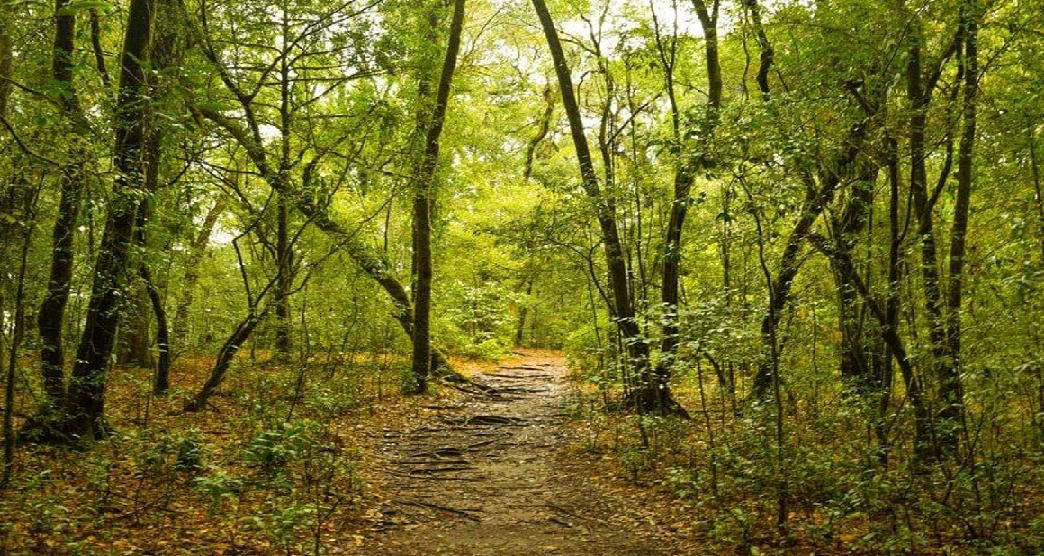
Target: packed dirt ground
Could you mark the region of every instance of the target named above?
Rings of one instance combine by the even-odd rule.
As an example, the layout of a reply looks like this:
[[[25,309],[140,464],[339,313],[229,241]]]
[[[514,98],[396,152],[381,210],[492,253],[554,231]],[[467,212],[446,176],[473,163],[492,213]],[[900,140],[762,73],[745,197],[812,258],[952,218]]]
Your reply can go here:
[[[384,519],[368,537],[380,547],[365,552],[390,555],[437,554],[474,555],[528,554],[617,555],[687,554],[682,537],[671,530],[670,505],[653,491],[622,487],[621,480],[602,476],[579,460],[567,422],[569,397],[565,363],[559,355],[531,353],[474,376],[479,387],[448,405],[431,405],[423,417],[405,426],[384,429],[378,455],[386,483],[380,513]]]

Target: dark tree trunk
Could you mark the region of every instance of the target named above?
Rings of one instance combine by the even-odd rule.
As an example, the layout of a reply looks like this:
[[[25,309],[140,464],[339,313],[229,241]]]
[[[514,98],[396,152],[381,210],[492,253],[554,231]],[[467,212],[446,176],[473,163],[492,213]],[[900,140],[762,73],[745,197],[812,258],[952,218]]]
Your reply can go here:
[[[777,332],[785,307],[789,304],[792,285],[802,264],[801,250],[819,216],[832,201],[843,176],[849,173],[859,154],[860,147],[867,132],[865,121],[851,126],[845,141],[843,151],[820,178],[819,185],[810,182],[798,220],[791,231],[779,263],[779,272],[772,282],[769,303],[761,324],[761,333],[763,348],[766,354],[775,353]],[[753,382],[752,398],[765,401],[773,385],[773,361],[777,357],[765,355],[759,364]]]
[[[416,182],[413,209],[414,237],[414,249],[417,285],[414,297],[412,368],[416,391],[423,392],[427,390],[427,383],[431,369],[430,316],[432,268],[431,241],[431,225],[430,220],[432,189],[439,157],[439,141],[444,124],[453,76],[456,66],[463,24],[464,10],[464,0],[455,0],[447,48],[436,92],[432,115],[427,127],[424,150],[415,178]]]
[[[148,294],[144,285],[132,279],[127,288],[127,305],[126,316],[119,335],[116,360],[119,365],[123,365],[144,368],[154,368],[155,362],[151,349],[152,345],[151,331],[152,323],[152,311]],[[145,247],[137,239],[134,246],[139,249]]]
[[[276,249],[277,278],[275,292],[275,351],[277,357],[286,358],[289,354],[292,346],[291,341],[291,319],[290,296],[293,278],[292,265],[292,252],[289,240],[288,209],[285,197],[282,193],[277,193],[277,226]]]
[[[148,294],[156,320],[156,343],[158,354],[154,379],[154,393],[158,395],[165,395],[169,388],[170,354],[170,344],[166,312],[162,298],[147,266],[143,264],[139,269],[139,273]]]
[[[763,98],[767,100],[770,95],[770,89],[769,76],[774,60],[774,50],[769,40],[765,31],[761,15],[761,7],[757,0],[744,0],[747,9],[749,13],[754,27],[755,33],[760,50],[759,61],[759,67],[756,77],[756,81]]]
[[[909,122],[910,185],[917,222],[917,232],[921,253],[921,263],[920,267],[928,319],[933,373],[943,385],[951,381],[956,371],[947,336],[933,216],[934,207],[937,196],[928,190],[926,162],[926,125],[933,92],[944,65],[960,43],[961,32],[930,72],[925,75],[922,57],[923,29],[918,25],[912,34],[906,70],[907,94],[911,107]],[[935,452],[955,450],[957,439],[954,422],[943,420],[937,426],[935,438]]]
[[[610,309],[625,343],[630,366],[637,377],[641,377],[642,384],[635,390],[634,401],[639,410],[668,414],[685,413],[671,395],[668,374],[654,372],[650,363],[650,349],[648,341],[642,334],[636,320],[629,290],[627,267],[612,206],[602,194],[584,129],[579,107],[572,84],[572,79],[555,25],[544,0],[531,0],[540,20],[554,64],[564,108],[570,125],[571,135],[577,155],[583,188],[596,206],[597,218],[605,252],[612,298]]]
[[[692,0],[704,33],[704,43],[708,89],[706,117],[701,136],[705,138],[700,148],[701,154],[682,159],[675,170],[673,200],[663,246],[661,300],[665,313],[663,319],[661,349],[661,361],[657,369],[657,375],[665,375],[668,381],[679,342],[678,313],[679,307],[681,240],[690,199],[691,188],[697,171],[710,165],[709,153],[713,134],[717,126],[722,99],[722,80],[718,50],[717,27],[719,2],[714,0],[709,11],[705,0]],[[661,42],[660,54],[665,74],[665,82],[670,102],[674,137],[679,149],[683,149],[679,115],[674,88],[675,48],[672,40],[670,54],[666,54]]]
[[[83,441],[105,436],[104,410],[107,369],[122,311],[122,300],[132,268],[130,248],[133,242],[139,195],[144,183],[143,150],[147,109],[147,87],[144,67],[149,58],[149,45],[153,30],[153,0],[131,0],[121,58],[120,84],[115,119],[114,167],[117,173],[95,270],[91,297],[70,383],[66,406],[69,441]]]
[[[161,395],[166,393],[169,385],[169,333],[166,312],[161,294],[154,281],[146,259],[139,260],[138,273],[141,288],[148,301],[148,306],[138,305],[136,311],[154,315],[156,320],[156,344],[158,356],[155,362],[152,361],[151,343],[147,346],[149,362],[148,367],[155,365],[154,380],[154,392]],[[140,204],[135,232],[135,243],[139,250],[147,249],[147,225],[151,215],[152,200],[146,197]],[[146,154],[147,167],[145,181],[147,191],[154,192],[158,175],[159,149],[156,148]],[[148,149],[154,145],[145,145]]]
[[[853,285],[866,303],[872,315],[877,319],[880,326],[882,339],[888,347],[891,355],[899,366],[902,374],[907,395],[914,412],[915,429],[914,434],[914,450],[915,462],[919,465],[927,461],[932,457],[931,434],[931,418],[925,400],[922,383],[916,375],[904,345],[893,322],[890,307],[882,307],[873,296],[866,285],[855,271],[853,263],[847,251],[829,244],[824,238],[813,235],[812,240],[814,245],[830,258],[834,264],[844,268],[853,278]]]
[[[238,325],[230,336],[221,347],[210,375],[200,391],[184,407],[185,411],[192,412],[204,409],[209,398],[220,385],[234,357],[242,345],[250,336],[267,313],[267,309],[259,314],[253,311],[242,321]]]
[[[961,370],[961,319],[966,243],[970,206],[970,196],[973,184],[973,158],[976,135],[977,97],[979,75],[977,42],[978,34],[978,3],[972,0],[965,6],[963,15],[964,37],[963,129],[959,145],[956,200],[954,210],[949,258],[948,323],[948,351],[951,364],[944,368],[945,373],[940,378],[940,397],[943,404],[939,414],[943,431],[954,437],[946,439],[948,446],[957,446],[957,432],[963,417],[963,390],[960,376]]]
[[[34,228],[32,222],[35,218],[35,193],[26,213],[29,219],[23,232],[14,297],[14,320],[11,333],[5,381],[3,422],[4,450],[3,470],[0,479],[0,489],[6,489],[12,479],[17,438],[14,429],[15,383],[19,357],[19,352],[24,336],[26,325],[24,314],[25,306],[25,286],[29,254]]]
[[[874,368],[873,357],[875,342],[868,342],[864,333],[865,323],[860,299],[854,285],[854,278],[849,272],[858,271],[855,267],[833,265],[838,295],[839,327],[841,338],[839,368],[842,379],[857,390],[866,394],[874,381]],[[853,185],[846,204],[839,218],[832,223],[838,249],[844,249],[849,257],[861,234],[868,228],[872,209],[873,189],[877,171],[876,165],[864,160],[857,180]]]
[[[141,202],[136,226],[135,241],[137,248],[143,252],[148,249],[147,228],[152,212],[152,205],[161,186],[160,177],[163,154],[164,129],[157,124],[157,100],[161,99],[169,86],[163,72],[180,61],[180,51],[177,46],[179,29],[178,9],[173,0],[156,0],[156,37],[150,52],[151,78],[148,83],[148,109],[143,149],[145,169],[144,188],[146,195]],[[142,257],[138,274],[141,281],[135,289],[129,322],[124,328],[125,350],[121,355],[121,363],[130,363],[147,368],[156,368],[154,384],[158,384],[161,373],[165,384],[169,366],[169,334],[165,309],[148,265],[147,258]],[[97,28],[97,14],[92,11],[92,35],[100,72],[108,83]],[[151,327],[153,316],[156,320],[156,344],[159,355],[157,360],[152,351]]]
[[[45,410],[51,411],[61,407],[65,398],[63,338],[64,315],[69,296],[74,262],[74,239],[84,186],[81,160],[75,160],[59,170],[60,193],[58,211],[52,234],[52,257],[47,289],[37,318],[41,340],[41,368],[46,399]],[[59,90],[58,103],[62,110],[66,124],[77,130],[84,126],[83,117],[73,81],[73,60],[76,29],[75,13],[66,11],[69,0],[56,0],[55,29],[52,64],[52,76]]]

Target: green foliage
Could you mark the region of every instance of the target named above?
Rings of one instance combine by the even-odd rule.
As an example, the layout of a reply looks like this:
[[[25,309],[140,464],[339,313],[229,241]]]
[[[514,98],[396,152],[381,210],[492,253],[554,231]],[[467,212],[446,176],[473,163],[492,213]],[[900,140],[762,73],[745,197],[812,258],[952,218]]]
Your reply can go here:
[[[318,441],[316,435],[320,430],[320,425],[316,422],[309,420],[303,420],[286,423],[272,430],[265,430],[256,435],[245,448],[246,461],[250,465],[257,468],[262,474],[273,476],[285,472],[289,464],[316,449]]]

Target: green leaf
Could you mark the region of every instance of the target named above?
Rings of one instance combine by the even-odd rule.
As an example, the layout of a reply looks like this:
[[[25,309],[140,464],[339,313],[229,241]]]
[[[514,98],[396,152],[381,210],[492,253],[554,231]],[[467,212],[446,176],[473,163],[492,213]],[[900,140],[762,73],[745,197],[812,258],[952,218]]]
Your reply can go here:
[[[107,11],[113,5],[109,2],[104,0],[74,0],[61,9],[60,15],[74,15],[79,12],[94,9],[102,11]]]

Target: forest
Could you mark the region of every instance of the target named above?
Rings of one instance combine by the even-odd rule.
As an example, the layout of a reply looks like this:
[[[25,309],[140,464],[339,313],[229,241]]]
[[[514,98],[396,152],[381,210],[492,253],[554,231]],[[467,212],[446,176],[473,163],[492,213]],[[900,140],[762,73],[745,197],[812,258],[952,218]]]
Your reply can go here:
[[[1034,555],[1044,552],[1044,70],[1044,0],[0,0],[0,369],[3,453],[0,483],[0,554],[239,554],[492,555],[859,554]]]

